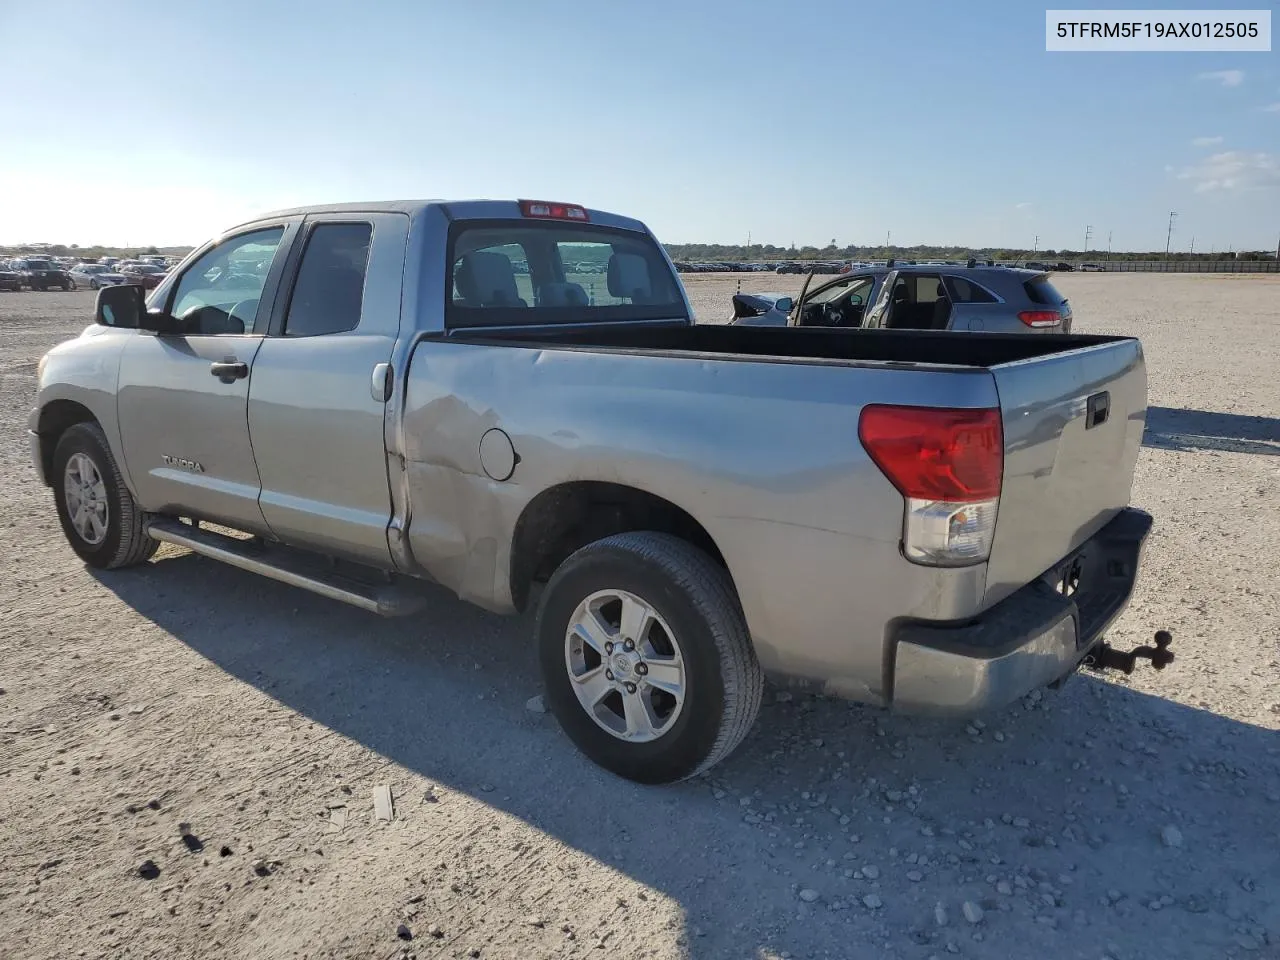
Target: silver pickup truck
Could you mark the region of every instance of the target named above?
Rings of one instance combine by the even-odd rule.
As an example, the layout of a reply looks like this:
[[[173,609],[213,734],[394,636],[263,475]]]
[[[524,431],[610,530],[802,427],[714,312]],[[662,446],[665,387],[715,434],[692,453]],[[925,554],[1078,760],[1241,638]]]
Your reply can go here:
[[[1124,337],[786,329],[693,325],[689,302],[663,249],[641,222],[565,203],[475,201],[354,204],[282,211],[233,228],[196,250],[149,295],[129,284],[100,290],[94,325],[42,358],[30,447],[72,549],[90,566],[110,569],[148,561],[161,541],[384,615],[422,616],[424,580],[499,614],[538,604],[536,641],[547,703],[571,739],[595,762],[636,781],[666,782],[692,776],[724,758],[752,727],[767,673],[840,696],[905,710],[965,715],[1003,705],[1086,664],[1130,670],[1141,655],[1163,666],[1169,643],[1121,654],[1100,639],[1129,599],[1151,517],[1127,506],[1145,415],[1145,370],[1139,341]]]

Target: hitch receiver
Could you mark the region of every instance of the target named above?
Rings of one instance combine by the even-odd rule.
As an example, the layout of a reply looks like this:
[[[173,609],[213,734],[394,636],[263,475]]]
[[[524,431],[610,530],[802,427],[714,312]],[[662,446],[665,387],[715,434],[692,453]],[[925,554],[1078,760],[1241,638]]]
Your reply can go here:
[[[1132,674],[1139,659],[1148,659],[1156,670],[1161,670],[1175,660],[1174,654],[1169,650],[1173,638],[1168,630],[1160,630],[1155,633],[1154,639],[1155,647],[1142,646],[1127,652],[1118,651],[1105,642],[1101,644],[1085,658],[1084,665],[1099,671],[1111,669],[1121,671],[1127,675]]]

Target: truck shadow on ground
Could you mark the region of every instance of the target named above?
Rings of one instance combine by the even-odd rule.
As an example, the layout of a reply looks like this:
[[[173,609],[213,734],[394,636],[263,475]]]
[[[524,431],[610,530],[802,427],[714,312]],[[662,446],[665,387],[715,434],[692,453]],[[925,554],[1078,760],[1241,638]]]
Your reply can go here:
[[[1265,953],[1280,943],[1280,871],[1274,847],[1280,796],[1280,743],[1274,732],[1086,677],[989,717],[983,727],[910,718],[802,694],[768,693],[760,720],[739,751],[705,778],[666,788],[640,787],[601,771],[579,755],[550,718],[525,709],[539,689],[529,617],[503,620],[435,590],[424,613],[410,621],[387,621],[191,555],[164,556],[143,570],[97,575],[122,600],[223,670],[311,720],[450,790],[471,795],[669,897],[684,909],[688,954],[694,958],[886,955],[913,958],[954,951],[966,957],[1205,957],[1254,944]],[[633,955],[644,945],[622,933],[603,955]],[[982,925],[969,926],[961,914],[965,900],[985,907]],[[1181,831],[1180,845],[1161,842],[1169,824]],[[935,923],[938,902],[948,908],[947,926]]]
[[[1267,455],[1280,455],[1280,419],[1268,417],[1154,406],[1148,408],[1143,444],[1149,447],[1187,452],[1210,451]]]

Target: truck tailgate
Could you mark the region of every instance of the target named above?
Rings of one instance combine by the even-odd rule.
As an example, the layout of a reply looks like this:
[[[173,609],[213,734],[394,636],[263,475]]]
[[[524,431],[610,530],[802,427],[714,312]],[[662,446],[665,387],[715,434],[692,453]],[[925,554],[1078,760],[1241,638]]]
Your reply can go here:
[[[1128,504],[1135,465],[1145,425],[1146,377],[1141,345],[1135,338],[994,366],[992,371],[1000,398],[1005,448],[1003,481],[983,605],[994,604],[1066,558]]]

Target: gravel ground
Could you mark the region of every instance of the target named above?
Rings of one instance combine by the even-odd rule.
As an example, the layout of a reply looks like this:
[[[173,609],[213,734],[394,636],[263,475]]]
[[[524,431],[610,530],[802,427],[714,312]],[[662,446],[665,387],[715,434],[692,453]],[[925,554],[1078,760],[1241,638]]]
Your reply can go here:
[[[836,701],[772,691],[749,741],[708,777],[672,788],[641,788],[591,767],[529,699],[539,693],[528,619],[496,619],[440,592],[416,621],[386,621],[167,547],[144,569],[101,575],[85,569],[61,540],[50,495],[32,476],[23,432],[39,354],[89,321],[91,294],[0,294],[0,472],[10,493],[0,543],[0,955],[18,957],[734,957],[1083,958],[1280,957],[1280,589],[1280,388],[1276,379],[1278,278],[1070,275],[1059,282],[1075,304],[1077,330],[1136,333],[1146,344],[1152,409],[1132,499],[1157,517],[1137,595],[1112,635],[1124,647],[1171,628],[1179,660],[1166,671],[1107,682],[1087,675],[971,725],[914,720]],[[736,277],[689,277],[691,293],[705,319],[723,316]],[[797,277],[745,277],[744,289],[797,289]],[[377,820],[373,796],[384,785],[394,797],[394,820]]]

